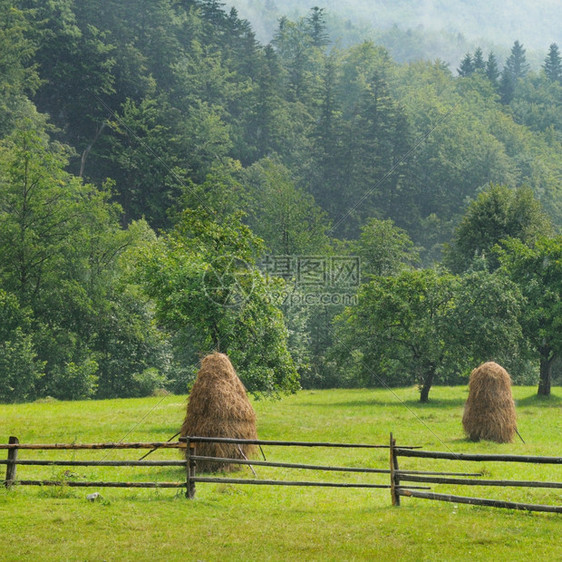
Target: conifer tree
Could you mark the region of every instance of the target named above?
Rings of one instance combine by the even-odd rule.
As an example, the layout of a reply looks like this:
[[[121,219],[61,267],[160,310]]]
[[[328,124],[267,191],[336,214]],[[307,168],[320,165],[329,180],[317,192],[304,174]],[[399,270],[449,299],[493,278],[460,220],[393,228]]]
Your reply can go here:
[[[486,75],[492,84],[497,87],[500,74],[497,63],[497,60],[493,52],[490,52],[486,63],[486,67],[485,71]]]
[[[515,80],[525,77],[530,69],[526,59],[526,52],[522,44],[516,40],[511,50],[511,53],[506,62],[505,70],[507,70],[512,75]]]
[[[466,77],[472,75],[475,69],[472,57],[468,52],[461,62],[460,66],[457,70],[458,74],[462,77]]]
[[[502,74],[500,86],[500,91],[502,103],[509,104],[512,100],[514,96],[517,81],[525,77],[529,70],[529,65],[526,60],[525,50],[522,44],[516,40],[511,50],[511,53],[507,60],[504,68]]]
[[[562,82],[562,60],[560,54],[559,49],[556,43],[552,43],[550,46],[548,55],[545,60],[543,68],[547,77],[550,81],[555,81]]]
[[[474,72],[484,73],[486,69],[486,64],[484,60],[482,50],[479,46],[475,51],[473,56],[472,61]]]
[[[310,12],[306,19],[307,25],[312,42],[312,45],[319,48],[324,47],[330,43],[329,37],[326,31],[325,12],[324,8],[320,8],[316,6],[310,9]]]

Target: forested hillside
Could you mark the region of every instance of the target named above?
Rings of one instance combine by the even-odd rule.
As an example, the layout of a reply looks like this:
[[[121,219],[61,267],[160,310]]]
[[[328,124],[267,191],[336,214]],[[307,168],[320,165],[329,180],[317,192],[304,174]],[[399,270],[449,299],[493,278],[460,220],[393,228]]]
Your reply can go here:
[[[461,382],[476,361],[494,358],[513,368],[517,381],[541,381],[543,394],[548,394],[559,351],[561,239],[555,235],[562,220],[562,62],[556,43],[545,47],[541,70],[531,71],[524,46],[516,36],[504,66],[487,48],[470,50],[455,69],[438,60],[398,63],[374,41],[338,48],[329,33],[327,11],[313,7],[302,17],[279,20],[271,44],[258,43],[251,25],[216,0],[51,0],[0,0],[0,387],[0,401],[22,401],[44,396],[71,398],[146,395],[158,389],[185,392],[201,354],[216,348],[229,353],[251,392],[289,392],[304,386],[421,384],[423,400],[434,381]],[[309,255],[334,264],[360,258],[362,278],[344,290],[331,284],[331,303],[324,297],[312,307],[290,268],[262,271],[272,255],[292,264]],[[355,306],[332,294],[352,296]]]
[[[509,45],[517,38],[527,45],[534,66],[540,66],[540,53],[549,43],[562,43],[562,34],[558,22],[562,16],[562,5],[556,0],[544,0],[540,2],[529,0],[503,0],[499,2],[490,2],[483,0],[369,0],[328,0],[310,5],[294,0],[229,0],[226,4],[237,8],[242,16],[251,22],[260,40],[268,43],[276,32],[278,19],[283,16],[295,19],[305,15],[312,6],[317,5],[326,9],[328,27],[334,40],[345,46],[362,39],[372,39],[388,48],[397,61],[408,61],[423,58],[432,60],[439,57],[455,66],[466,50],[479,45],[499,49],[503,61]]]

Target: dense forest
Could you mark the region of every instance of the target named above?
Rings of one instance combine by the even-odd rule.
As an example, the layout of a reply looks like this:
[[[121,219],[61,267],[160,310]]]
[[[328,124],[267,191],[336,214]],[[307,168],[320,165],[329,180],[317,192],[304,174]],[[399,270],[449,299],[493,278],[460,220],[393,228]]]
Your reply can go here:
[[[460,384],[480,361],[493,359],[505,365],[518,383],[538,383],[539,394],[549,395],[562,349],[562,236],[562,59],[557,44],[545,45],[541,67],[531,71],[524,44],[515,37],[503,65],[493,51],[477,47],[463,54],[456,69],[439,59],[399,62],[377,42],[363,41],[343,47],[333,43],[324,9],[313,7],[303,16],[279,19],[271,43],[258,43],[251,24],[216,0],[49,0],[0,0],[0,401],[17,402],[49,396],[64,399],[140,396],[163,391],[186,392],[202,355],[214,349],[229,353],[247,388],[257,395],[292,392],[301,387],[418,385],[424,402],[433,383]]]
[[[431,59],[440,58],[455,66],[466,50],[472,50],[479,45],[486,49],[491,48],[503,61],[509,53],[509,46],[516,38],[525,44],[528,50],[528,56],[533,67],[538,67],[542,62],[541,54],[546,44],[562,42],[562,33],[558,24],[562,16],[562,5],[556,0],[544,0],[539,3],[528,0],[503,0],[499,3],[480,0],[326,0],[319,5],[325,8],[327,28],[334,42],[346,47],[361,40],[370,39],[388,49],[394,59],[400,62],[412,61],[418,58]],[[280,17],[286,16],[293,20],[305,15],[314,4],[303,3],[298,0],[225,0],[228,7],[235,6],[242,17],[249,20],[259,40],[267,44],[275,35]]]

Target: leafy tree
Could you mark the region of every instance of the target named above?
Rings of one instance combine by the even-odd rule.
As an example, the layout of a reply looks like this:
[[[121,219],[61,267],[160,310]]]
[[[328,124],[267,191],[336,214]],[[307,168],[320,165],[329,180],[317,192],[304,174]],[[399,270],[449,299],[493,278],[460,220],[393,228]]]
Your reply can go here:
[[[12,0],[0,0],[0,138],[10,133],[17,121],[30,111],[29,104],[26,95],[33,94],[39,85],[39,78],[33,64],[33,57],[35,53],[35,47],[30,37],[31,28],[29,11],[16,7]]]
[[[180,140],[171,125],[165,108],[154,99],[147,98],[138,103],[130,99],[125,101],[120,112],[116,113],[108,123],[109,134],[105,135],[98,145],[105,156],[104,160],[106,173],[114,180],[116,198],[124,210],[125,222],[145,218],[154,229],[163,228],[169,226],[167,211],[181,193],[180,185],[181,179],[174,169],[181,163],[179,156],[181,151]],[[192,130],[193,137],[198,134]],[[199,166],[193,162],[194,169]]]
[[[243,177],[249,192],[249,223],[253,232],[262,238],[266,243],[268,251],[280,255],[304,255],[324,252],[329,246],[329,240],[326,232],[329,226],[325,213],[317,207],[311,195],[297,188],[288,169],[275,160],[266,159],[258,161],[244,172]]]
[[[31,123],[29,129],[22,128],[0,143],[0,252],[5,258],[0,266],[0,281],[3,287],[15,295],[22,306],[32,311],[30,332],[38,364],[45,363],[44,376],[39,379],[34,390],[39,394],[50,394],[60,398],[86,398],[96,394],[100,373],[105,377],[109,350],[116,356],[118,345],[110,350],[103,343],[108,337],[118,341],[127,324],[137,324],[137,334],[151,334],[150,319],[142,323],[132,312],[126,317],[116,313],[116,304],[120,298],[116,284],[120,277],[119,257],[139,236],[139,229],[122,230],[119,224],[120,208],[108,202],[111,192],[98,190],[65,171],[67,150],[63,146],[50,142],[47,135],[34,131]],[[131,352],[120,365],[124,377],[128,366],[138,364],[142,349],[137,354]]]
[[[555,42],[550,45],[549,52],[544,63],[543,68],[547,77],[551,81],[555,81],[562,82],[562,58],[561,58],[558,46]]]
[[[20,129],[5,140],[0,147],[1,170],[0,183],[1,190],[0,245],[4,259],[0,267],[0,276],[5,286],[17,296],[24,305],[32,304],[42,293],[43,286],[51,280],[53,274],[64,271],[66,256],[73,251],[74,233],[80,231],[81,211],[86,209],[87,200],[96,196],[96,191],[64,171],[67,160],[67,151],[60,145],[50,144],[46,136],[33,131],[33,123],[28,123],[29,130]]]
[[[503,243],[503,247],[499,251],[499,258],[503,268],[518,285],[526,300],[521,317],[521,323],[525,334],[539,357],[540,371],[538,395],[548,396],[551,392],[552,366],[562,351],[562,342],[560,326],[562,315],[562,237],[558,236],[553,238],[540,237],[531,248],[520,240],[512,239]]]
[[[187,380],[171,380],[180,377],[177,361],[167,334],[157,328],[152,304],[138,287],[121,282],[109,299],[107,315],[100,319],[95,340],[95,355],[98,364],[96,397],[100,398],[123,397],[136,397],[150,395],[155,389],[167,387],[171,385],[181,393],[187,391]],[[135,251],[142,251],[140,246]]]
[[[36,384],[43,374],[44,362],[38,360],[32,337],[32,319],[29,310],[22,309],[16,297],[0,288],[0,402],[18,402],[34,398],[36,394]]]
[[[490,185],[486,190],[482,191],[469,206],[462,220],[456,229],[451,244],[446,247],[444,263],[454,272],[459,273],[469,269],[473,260],[479,256],[486,258],[490,267],[494,269],[499,265],[493,251],[494,246],[504,239],[512,237],[527,243],[533,243],[540,236],[552,230],[551,224],[530,188],[511,189],[501,185]]]
[[[510,105],[513,115],[513,119],[518,123],[534,131],[541,133],[546,145],[540,147],[535,143],[536,148],[543,154],[542,162],[548,160],[547,154],[552,147],[557,152],[556,144],[558,132],[562,130],[562,113],[558,104],[562,94],[562,81],[550,80],[545,73],[530,76],[519,84],[517,91]],[[541,142],[538,138],[534,143]],[[520,158],[521,152],[517,157]]]
[[[449,70],[435,64],[417,63],[400,71],[397,89],[399,102],[406,108],[411,150],[406,155],[402,179],[399,185],[398,197],[392,213],[388,214],[400,227],[407,229],[415,243],[428,249],[424,257],[428,263],[439,258],[441,245],[449,239],[454,226],[467,199],[475,196],[479,188],[493,182],[511,183],[514,179],[514,164],[509,158],[503,140],[498,138],[498,131],[503,130],[497,123],[503,117],[498,110],[494,90],[485,78],[473,75],[470,79],[454,80]]]
[[[240,216],[214,217],[203,209],[193,210],[186,209],[172,234],[159,242],[140,261],[138,273],[146,291],[156,302],[158,316],[169,329],[175,332],[189,328],[195,339],[195,348],[199,354],[216,350],[229,354],[248,390],[255,393],[291,392],[298,388],[297,372],[287,348],[287,333],[280,310],[273,305],[268,286],[254,267],[256,258],[263,249],[262,243],[241,221]]]
[[[460,282],[456,290],[454,308],[451,312],[450,321],[448,326],[449,336],[453,344],[461,347],[465,356],[463,365],[467,365],[470,370],[484,361],[495,361],[512,371],[521,371],[520,356],[525,353],[526,347],[521,328],[520,320],[525,300],[518,286],[500,271],[490,273],[483,268],[469,271],[460,278]]]
[[[420,390],[420,401],[427,402],[431,387],[438,378],[443,382],[457,383],[477,364],[486,360],[505,360],[511,358],[521,342],[521,328],[518,322],[521,297],[516,285],[498,274],[490,274],[485,271],[473,272],[461,278],[431,270],[405,271],[394,277],[377,277],[360,289],[358,306],[348,308],[338,320],[335,353],[341,367],[346,362],[355,369],[354,383],[379,386],[418,383]]]
[[[450,312],[454,303],[454,294],[459,281],[453,276],[440,274],[431,270],[406,271],[395,277],[377,278],[364,285],[359,292],[359,305],[347,309],[340,319],[337,328],[337,350],[340,360],[356,362],[356,383],[378,386],[418,383],[420,388],[420,401],[427,402],[431,386],[440,374],[460,372],[458,349],[450,346],[447,341]]]
[[[382,220],[371,218],[363,225],[358,242],[353,245],[353,249],[361,259],[361,269],[362,275],[388,276],[397,274],[404,269],[416,265],[419,261],[419,252],[408,235],[403,229],[396,227],[391,219]]]

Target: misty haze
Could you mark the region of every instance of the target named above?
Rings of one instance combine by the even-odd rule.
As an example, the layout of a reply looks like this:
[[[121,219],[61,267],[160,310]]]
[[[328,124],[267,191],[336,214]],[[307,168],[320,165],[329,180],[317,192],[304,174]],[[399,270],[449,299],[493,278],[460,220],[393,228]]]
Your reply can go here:
[[[537,2],[530,0],[372,0],[333,0],[305,3],[295,0],[229,0],[225,5],[236,7],[240,15],[251,22],[259,39],[268,43],[274,35],[280,17],[285,16],[293,18],[305,15],[314,5],[325,9],[329,26],[335,43],[346,44],[368,38],[373,38],[388,47],[397,60],[404,61],[421,57],[431,59],[439,58],[454,65],[458,63],[464,51],[478,45],[492,49],[503,57],[516,39],[527,47],[530,60],[537,65],[542,61],[535,51],[545,51],[551,43],[562,43],[562,3],[558,0],[542,0]],[[412,33],[416,34],[417,46],[409,50],[401,48],[397,43],[409,41]],[[394,25],[405,35],[399,39],[388,32]]]

